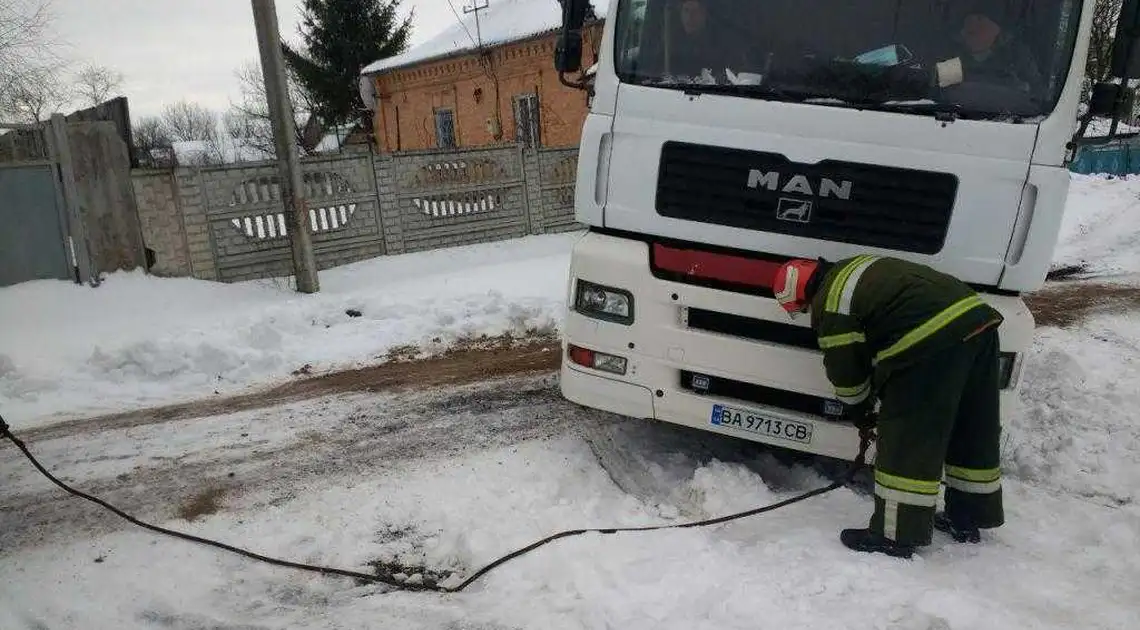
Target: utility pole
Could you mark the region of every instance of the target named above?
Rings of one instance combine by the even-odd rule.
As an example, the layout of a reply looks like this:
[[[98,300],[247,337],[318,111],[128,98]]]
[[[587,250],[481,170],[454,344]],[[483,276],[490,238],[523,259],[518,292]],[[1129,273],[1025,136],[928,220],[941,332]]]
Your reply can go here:
[[[478,0],[474,0],[472,7],[463,7],[463,11],[465,14],[474,13],[475,15],[477,46],[478,50],[482,48],[481,33],[479,18],[479,11],[489,8],[489,0],[485,0],[481,6]]]
[[[315,293],[319,291],[319,282],[312,242],[311,227],[308,206],[305,198],[301,165],[295,140],[296,136],[294,112],[288,96],[286,72],[274,0],[252,0],[252,4],[268,105],[278,157],[280,186],[291,240],[293,265],[297,291],[303,293]]]

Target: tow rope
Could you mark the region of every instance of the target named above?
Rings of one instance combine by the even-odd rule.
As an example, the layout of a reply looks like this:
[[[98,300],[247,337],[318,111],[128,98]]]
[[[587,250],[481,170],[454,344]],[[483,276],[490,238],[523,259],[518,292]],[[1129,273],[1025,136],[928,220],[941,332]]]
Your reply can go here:
[[[11,441],[43,476],[67,493],[98,505],[135,525],[154,532],[217,548],[268,564],[328,575],[348,577],[364,582],[384,584],[398,590],[421,592],[456,593],[462,591],[494,569],[556,540],[590,533],[609,534],[704,527],[728,522],[773,511],[833,491],[849,483],[864,465],[867,453],[874,436],[871,427],[861,427],[859,453],[845,474],[838,480],[830,484],[769,505],[733,514],[699,521],[668,525],[610,528],[589,528],[563,531],[544,538],[495,560],[467,578],[457,586],[449,587],[432,584],[416,584],[404,582],[391,577],[272,558],[220,542],[147,523],[135,518],[103,500],[73,488],[52,475],[32,454],[24,443],[12,433],[4,418],[0,415],[0,437]]]

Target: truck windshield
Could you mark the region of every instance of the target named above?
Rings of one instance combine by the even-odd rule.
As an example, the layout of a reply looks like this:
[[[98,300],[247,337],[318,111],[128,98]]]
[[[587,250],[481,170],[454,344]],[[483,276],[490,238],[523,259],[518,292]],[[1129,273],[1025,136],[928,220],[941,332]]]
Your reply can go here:
[[[963,117],[1025,120],[1048,114],[1056,104],[1070,67],[1082,2],[1077,0],[620,0],[615,41],[616,70],[622,82],[690,91],[722,93],[746,97],[898,111],[924,115],[952,112]]]

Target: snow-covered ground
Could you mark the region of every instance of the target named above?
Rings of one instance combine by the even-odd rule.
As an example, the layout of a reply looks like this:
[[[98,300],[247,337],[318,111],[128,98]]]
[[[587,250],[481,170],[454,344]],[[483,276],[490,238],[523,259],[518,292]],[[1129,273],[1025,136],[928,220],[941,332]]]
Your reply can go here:
[[[230,285],[187,279],[161,279],[138,272],[112,274],[96,289],[58,281],[31,282],[0,290],[0,408],[13,426],[26,428],[74,416],[232,393],[245,387],[290,379],[293,371],[309,363],[316,372],[378,362],[393,348],[410,343],[429,350],[463,337],[554,330],[561,317],[571,245],[579,235],[572,233],[370,260],[320,273],[321,293],[307,296],[295,293],[282,281],[256,281]],[[349,317],[348,310],[360,311],[361,317]]]
[[[702,529],[576,538],[560,541],[498,569],[460,595],[409,594],[276,568],[140,530],[48,486],[11,447],[0,447],[0,629],[54,628],[216,630],[399,628],[499,629],[504,628],[843,628],[889,630],[1133,628],[1140,617],[1140,426],[1132,413],[1140,404],[1140,314],[1102,313],[1066,329],[1041,328],[1028,359],[1023,394],[1003,437],[1007,523],[978,546],[953,545],[941,536],[913,562],[850,553],[837,542],[839,528],[864,524],[871,499],[848,488],[760,517]],[[816,467],[778,463],[771,454],[736,440],[588,412],[561,401],[553,378],[534,378],[409,394],[354,394],[220,416],[87,431],[77,424],[31,445],[53,472],[147,519],[289,559],[367,570],[371,562],[398,562],[461,577],[502,554],[560,529],[674,522],[718,515],[778,500],[827,483]],[[271,282],[225,285],[118,274],[97,290],[60,283],[37,283],[0,290],[0,411],[20,429],[53,420],[50,416],[168,401],[283,379],[305,362],[323,370],[370,361],[402,343],[443,344],[465,335],[558,327],[571,234],[372,261],[322,274],[323,293],[303,297]],[[1075,176],[1057,264],[1085,260],[1103,274],[1140,274],[1135,242],[1140,177],[1116,180]],[[179,512],[205,491],[219,504],[189,522]]]
[[[1088,274],[1100,276],[1134,274],[1140,271],[1140,176],[1134,175],[1111,179],[1101,176],[1074,174],[1063,224],[1054,258],[1056,266],[1085,266]]]
[[[1128,417],[1140,394],[1089,373],[1115,369],[1121,383],[1136,381],[1135,366],[1121,370],[1121,343],[1140,344],[1136,322],[1117,318],[1097,321],[1092,328],[1122,336],[1091,353],[1081,346],[1087,331],[1044,337],[1040,353],[1052,359],[1030,373],[1030,394],[1051,393],[1008,429],[1007,524],[977,546],[956,545],[941,535],[912,562],[850,553],[837,541],[838,528],[864,523],[872,504],[867,495],[846,488],[768,515],[703,529],[581,537],[559,541],[501,567],[460,595],[386,593],[384,588],[266,566],[198,545],[151,535],[53,489],[9,449],[0,460],[0,502],[14,507],[0,518],[0,627],[10,630],[49,628],[219,630],[383,628],[508,629],[830,628],[907,630],[1114,629],[1134,627],[1138,611],[1140,507],[1136,504],[1138,427]],[[814,467],[779,463],[770,454],[726,438],[588,413],[559,400],[553,379],[531,379],[449,393],[342,397],[226,416],[55,438],[34,446],[58,475],[75,479],[144,518],[279,557],[367,571],[372,562],[397,562],[462,577],[499,556],[558,530],[582,527],[660,524],[719,515],[779,500],[828,482]],[[220,511],[188,523],[175,509],[209,488],[221,488]],[[590,443],[602,443],[621,456],[598,459]]]

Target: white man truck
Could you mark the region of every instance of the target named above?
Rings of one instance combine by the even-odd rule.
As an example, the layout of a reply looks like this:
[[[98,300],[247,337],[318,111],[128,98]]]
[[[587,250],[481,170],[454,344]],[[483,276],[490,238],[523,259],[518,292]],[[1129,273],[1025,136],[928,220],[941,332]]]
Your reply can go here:
[[[591,105],[581,133],[575,200],[576,219],[589,228],[572,250],[563,341],[562,394],[572,402],[622,415],[673,423],[850,461],[858,452],[858,435],[825,375],[817,342],[804,317],[792,322],[773,299],[771,284],[776,267],[792,257],[839,259],[866,253],[922,262],[968,282],[1006,317],[1000,331],[1003,404],[1015,394],[1035,323],[1021,295],[1043,286],[1049,269],[1071,181],[1066,167],[1092,116],[1118,119],[1132,107],[1129,79],[1138,76],[1138,0],[1125,0],[1111,54],[1111,79],[1091,85],[1084,79],[1095,0],[1062,0],[611,0],[587,83],[569,77],[581,72],[583,26],[592,20],[590,0],[561,0],[564,19],[554,62],[564,84],[591,89]],[[1083,93],[1092,94],[1085,113],[1079,111]]]

